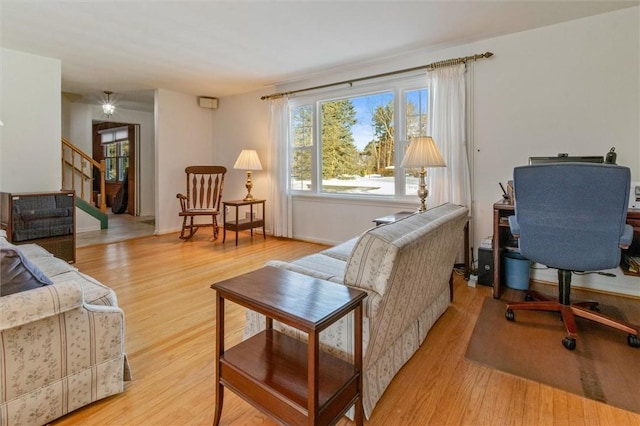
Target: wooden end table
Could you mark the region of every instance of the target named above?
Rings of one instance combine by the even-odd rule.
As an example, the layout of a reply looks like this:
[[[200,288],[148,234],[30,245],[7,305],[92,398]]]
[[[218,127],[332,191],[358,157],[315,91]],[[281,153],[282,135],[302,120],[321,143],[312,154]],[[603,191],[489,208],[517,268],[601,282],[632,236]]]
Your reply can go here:
[[[283,424],[333,425],[355,403],[355,421],[357,425],[363,425],[362,388],[362,301],[367,293],[341,285],[270,266],[210,286],[217,292],[216,307],[216,410],[213,424],[218,425],[221,419],[224,387],[228,388],[254,406]],[[225,299],[265,315],[267,329],[225,351],[224,343],[224,313]],[[319,333],[351,311],[354,311],[354,364],[349,363],[319,350]],[[308,333],[308,344],[283,334],[272,328],[274,319]]]
[[[253,229],[262,227],[263,236],[266,240],[265,223],[265,200],[261,199],[255,199],[251,200],[239,200],[223,201],[223,243],[226,241],[226,230],[235,231],[235,245],[238,246],[238,233],[242,230],[250,230],[253,238]],[[235,207],[235,220],[227,222],[226,216],[227,208],[228,206]],[[239,208],[244,206],[249,206],[249,217],[245,219],[239,219]],[[254,205],[258,205],[262,204],[262,217],[255,217]]]

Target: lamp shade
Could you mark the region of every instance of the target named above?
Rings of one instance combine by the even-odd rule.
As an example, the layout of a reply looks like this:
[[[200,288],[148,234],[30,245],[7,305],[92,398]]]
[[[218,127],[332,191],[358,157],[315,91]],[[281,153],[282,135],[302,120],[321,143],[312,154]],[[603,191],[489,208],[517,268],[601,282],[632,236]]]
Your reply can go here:
[[[409,168],[430,167],[445,167],[446,165],[441,154],[432,138],[429,136],[424,136],[422,137],[416,137],[412,138],[409,146],[401,163],[401,167]]]
[[[246,150],[242,150],[236,161],[234,165],[234,169],[251,170],[262,170],[262,166],[256,150],[248,150],[244,149]]]

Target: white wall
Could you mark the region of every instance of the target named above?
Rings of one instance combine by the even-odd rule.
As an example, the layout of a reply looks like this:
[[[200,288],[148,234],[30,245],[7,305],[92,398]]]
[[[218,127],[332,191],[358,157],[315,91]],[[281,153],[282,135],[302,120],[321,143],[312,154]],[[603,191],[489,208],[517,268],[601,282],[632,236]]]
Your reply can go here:
[[[264,170],[251,172],[253,185],[252,194],[255,198],[268,199],[265,207],[269,210],[269,201],[270,185],[269,172],[271,168],[268,143],[269,109],[268,102],[260,101],[260,93],[255,92],[225,98],[220,100],[218,109],[213,112],[213,134],[215,149],[214,164],[227,167],[223,196],[223,200],[236,200],[244,198],[247,192],[245,187],[246,179],[246,171],[233,169],[234,164],[242,149],[253,149],[257,152]]]
[[[475,187],[473,212],[475,248],[481,238],[492,234],[492,202],[501,197],[497,182],[511,179],[513,166],[525,164],[529,156],[548,156],[563,152],[578,155],[604,155],[615,145],[618,163],[631,168],[632,182],[640,178],[640,8],[636,7],[477,43],[479,50],[490,49],[496,53],[496,57],[477,65],[475,75],[473,179]],[[591,275],[574,277],[573,285],[640,296],[637,277],[625,276],[618,270],[613,270],[618,276],[614,278]],[[552,282],[558,280],[555,270],[536,270],[532,273],[534,278]]]
[[[3,48],[1,52],[1,109],[4,126],[0,127],[0,190],[8,192],[58,191],[61,185],[60,139],[61,135],[61,65],[60,60],[38,56]],[[52,157],[58,160],[51,161]]]
[[[215,164],[218,145],[213,145],[213,116],[215,110],[198,107],[197,96],[184,94],[163,89],[158,89],[155,93],[155,160],[156,168],[155,180],[156,184],[155,203],[156,234],[160,234],[178,231],[181,226],[181,221],[178,215],[179,203],[176,197],[176,193],[184,193],[186,189],[186,182],[184,170],[188,165]]]
[[[614,145],[618,154],[618,163],[631,168],[633,181],[640,180],[640,59],[639,6],[619,11],[432,52],[422,52],[358,69],[354,68],[242,96],[221,99],[221,108],[226,103],[234,104],[234,115],[225,116],[224,125],[216,121],[216,141],[222,139],[231,140],[253,131],[245,127],[263,126],[268,117],[268,107],[259,106],[269,102],[259,100],[260,95],[283,91],[421,65],[439,60],[492,51],[496,56],[469,65],[469,79],[472,83],[469,143],[474,191],[472,211],[472,247],[478,247],[481,239],[492,234],[492,204],[502,196],[498,183],[511,180],[513,167],[526,163],[530,155],[553,155],[562,152],[578,155],[603,155]],[[401,204],[379,204],[363,201],[351,203],[326,197],[297,197],[294,201],[294,238],[331,243],[343,241],[371,225],[373,218],[408,207]],[[592,277],[586,286],[611,289],[611,279]],[[633,288],[640,295],[637,285],[630,287],[627,283],[634,277],[618,277],[619,287]],[[247,110],[259,112],[261,117],[250,123],[242,113]],[[579,286],[582,279],[574,279]]]
[[[546,156],[564,152],[577,155],[603,155],[614,145],[618,154],[618,164],[630,166],[633,180],[640,178],[640,89],[639,85],[640,63],[639,8],[636,7],[477,43],[476,50],[490,49],[496,53],[495,57],[477,64],[475,76],[474,120],[475,206],[476,226],[475,241],[491,233],[491,202],[501,197],[498,183],[511,179],[513,166],[525,164],[529,156],[539,155]]]

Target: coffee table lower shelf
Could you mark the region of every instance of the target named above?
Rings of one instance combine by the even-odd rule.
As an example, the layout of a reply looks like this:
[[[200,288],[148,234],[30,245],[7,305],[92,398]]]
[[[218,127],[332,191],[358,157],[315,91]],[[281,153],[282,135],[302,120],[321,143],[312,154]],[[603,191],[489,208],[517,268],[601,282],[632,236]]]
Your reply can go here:
[[[220,358],[220,382],[257,408],[286,424],[306,424],[308,420],[308,348],[306,344],[272,329],[268,329],[259,333],[224,352]],[[355,403],[358,397],[358,373],[352,364],[320,351],[318,362],[318,370],[323,372],[318,379],[318,401],[319,411],[316,424],[323,425],[333,424],[340,417]]]

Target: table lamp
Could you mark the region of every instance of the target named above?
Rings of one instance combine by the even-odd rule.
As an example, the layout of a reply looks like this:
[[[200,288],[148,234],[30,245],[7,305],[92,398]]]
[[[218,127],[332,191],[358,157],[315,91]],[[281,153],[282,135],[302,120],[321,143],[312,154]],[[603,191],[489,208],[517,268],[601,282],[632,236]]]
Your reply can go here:
[[[401,163],[401,167],[408,168],[420,168],[419,177],[419,188],[417,192],[420,199],[420,205],[417,212],[422,212],[426,211],[426,205],[425,200],[428,195],[428,191],[425,180],[426,172],[425,168],[430,167],[447,167],[441,154],[432,138],[428,136],[417,137],[411,138],[410,144]]]
[[[246,170],[247,176],[247,180],[245,186],[248,192],[246,196],[243,200],[248,201],[254,200],[251,190],[253,186],[251,179],[252,170],[262,170],[262,166],[256,151],[252,150],[243,149],[237,159],[234,165],[234,169],[241,169]]]

